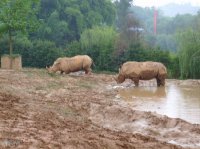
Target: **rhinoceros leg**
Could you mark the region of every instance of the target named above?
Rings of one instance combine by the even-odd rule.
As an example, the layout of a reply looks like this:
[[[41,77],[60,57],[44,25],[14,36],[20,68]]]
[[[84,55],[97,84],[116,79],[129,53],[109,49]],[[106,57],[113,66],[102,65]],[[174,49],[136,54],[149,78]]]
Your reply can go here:
[[[135,78],[133,78],[132,81],[134,82],[135,86],[139,86],[139,79]]]
[[[64,71],[60,71],[60,72],[63,76],[64,72]]]
[[[162,78],[160,82],[161,87],[162,86],[165,86],[165,78]]]
[[[165,78],[159,77],[161,78],[156,78],[157,82],[157,86],[165,86]]]
[[[158,88],[161,84],[161,82],[159,78],[156,78]]]

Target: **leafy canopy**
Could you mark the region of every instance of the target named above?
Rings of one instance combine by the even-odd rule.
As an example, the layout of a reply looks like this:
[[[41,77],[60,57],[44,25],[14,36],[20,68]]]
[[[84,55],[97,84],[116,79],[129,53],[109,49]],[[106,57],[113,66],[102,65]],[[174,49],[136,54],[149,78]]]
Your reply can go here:
[[[26,32],[27,29],[31,29],[35,28],[37,24],[37,20],[35,15],[38,9],[39,0],[1,0],[0,3],[0,17],[1,23],[5,24],[8,28],[10,30],[12,30],[17,31],[17,30],[21,31]]]

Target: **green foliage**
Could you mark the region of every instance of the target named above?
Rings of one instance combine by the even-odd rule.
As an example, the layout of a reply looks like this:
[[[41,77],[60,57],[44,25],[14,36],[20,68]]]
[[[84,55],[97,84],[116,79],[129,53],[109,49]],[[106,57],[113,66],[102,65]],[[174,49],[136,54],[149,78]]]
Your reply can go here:
[[[200,50],[197,51],[192,55],[191,60],[191,64],[190,62],[191,68],[190,69],[192,77],[193,78],[199,79],[200,77],[200,70],[199,66],[200,62]]]
[[[95,46],[97,47],[100,46],[105,47],[110,45],[114,43],[115,37],[116,39],[117,34],[113,27],[103,26],[101,27],[97,26],[90,29],[86,30],[81,34],[81,38],[80,40],[82,48],[86,49],[89,48],[89,49]]]
[[[168,77],[171,78],[180,78],[180,71],[179,62],[179,58],[177,54],[175,54],[171,53],[169,56],[169,60],[170,60],[167,66],[168,68]]]
[[[115,8],[113,3],[109,0],[99,0],[97,1],[91,0],[41,0],[41,8],[38,17],[43,20],[43,24],[38,31],[38,32],[32,37],[36,39],[38,38],[47,39],[56,43],[57,46],[62,47],[76,40],[79,40],[80,38],[81,33],[86,29],[91,28],[96,25],[103,25],[101,24],[111,25],[114,23],[115,19]]]
[[[177,45],[176,41],[175,34],[158,34],[156,37],[155,45],[156,44],[157,46],[158,44],[160,48],[164,50],[175,52],[177,51]]]
[[[117,10],[117,16],[116,25],[119,32],[119,37],[117,41],[116,47],[117,51],[122,51],[130,46],[131,44],[140,42],[141,38],[141,32],[138,30],[141,26],[138,20],[134,14],[135,13],[131,11],[131,4],[132,0],[118,0],[120,1],[115,1],[115,3]]]
[[[31,0],[1,0],[0,3],[0,19],[3,24],[7,27],[7,30],[9,34],[10,56],[11,55],[12,55],[13,48],[12,45],[12,40],[13,32],[17,31],[21,31],[25,33],[27,32],[27,28],[29,31],[34,29],[36,26],[38,21],[37,20],[35,15],[37,11],[38,5],[37,5],[39,1],[37,0],[29,1]]]
[[[7,31],[8,29],[8,25],[4,24],[5,23],[0,23],[0,35]]]
[[[48,23],[48,27],[45,26],[45,25],[41,28],[44,29],[44,35],[45,39],[49,39],[49,40],[53,41],[59,45],[62,45],[66,43],[63,43],[63,39],[68,38],[65,36],[69,33],[68,24],[67,22],[63,20],[64,21],[60,21],[59,17],[59,13],[56,11],[55,11],[51,13],[49,19],[48,17],[47,25]],[[52,35],[54,36],[51,36]]]
[[[22,55],[22,63],[24,67],[36,67],[43,68],[46,66],[52,65],[55,59],[56,59],[59,57],[64,56],[64,52],[63,50],[56,47],[55,44],[55,43],[45,40],[37,40],[31,41],[26,38],[26,37],[16,38],[15,42],[14,43],[15,47],[14,45],[15,50],[14,53],[18,53],[18,54]],[[5,48],[1,47],[1,54],[3,53],[7,53],[7,49],[6,51]],[[0,45],[5,45],[6,40],[1,40]]]
[[[180,65],[181,77],[184,78],[200,78],[200,69],[199,65],[200,51],[200,33],[195,31],[191,29],[188,30],[184,32],[179,32],[177,35],[179,45],[179,57]]]
[[[132,0],[118,0],[120,1],[115,1],[115,4],[117,8],[117,26],[120,30],[124,30],[124,28],[125,24],[124,24],[126,21],[128,13],[128,9],[130,8]]]
[[[43,19],[47,19],[50,15],[52,13],[56,10],[60,9],[61,6],[60,5],[59,0],[39,0],[41,1],[40,4],[40,11],[38,15],[39,15],[39,18]]]
[[[104,26],[100,27],[96,26],[98,27],[93,27],[92,29],[86,30],[81,34],[81,38],[80,41],[81,45],[81,49],[87,53],[89,55],[95,60],[95,64],[97,67],[97,69],[103,70],[114,70],[112,69],[113,65],[113,60],[112,55],[114,50],[114,46],[115,40],[117,36],[117,32],[113,29],[113,27]]]
[[[77,55],[82,55],[80,54],[84,55],[82,54],[87,54],[86,51],[82,50],[81,51],[81,46],[80,42],[76,41],[71,42],[69,45],[68,45],[66,50],[65,51],[65,55],[69,56],[70,57]]]
[[[168,72],[168,77],[171,78],[178,78],[179,76],[179,63],[178,58],[175,54],[171,54],[167,51],[164,51],[160,49],[152,49],[149,47],[144,48],[141,44],[131,45],[130,49],[127,50],[125,54],[126,60],[135,61],[154,61],[163,63],[167,68]]]
[[[56,48],[55,44],[52,42],[48,41],[36,40],[37,41],[33,41],[33,45],[34,49],[30,49],[29,55],[27,55],[26,60],[27,65],[33,67],[45,67],[47,65],[52,65],[52,64],[55,59],[64,55],[62,50],[58,48]]]
[[[12,45],[13,41],[15,51],[13,53],[18,53],[22,55],[23,66],[28,67],[40,67],[44,68],[47,65],[51,65],[56,58],[63,56],[73,56],[81,54],[87,54],[93,58],[96,67],[93,69],[98,72],[101,71],[113,71],[117,72],[121,63],[128,61],[156,61],[164,63],[167,67],[168,71],[168,77],[177,79],[180,75],[184,78],[199,78],[200,70],[198,66],[200,63],[200,44],[200,27],[200,13],[194,16],[188,15],[178,15],[172,18],[166,17],[159,11],[157,26],[157,35],[153,34],[153,22],[154,8],[144,8],[130,6],[132,0],[122,0],[114,2],[110,0],[40,0],[40,6],[39,13],[35,16],[38,10],[39,0],[30,1],[28,0],[0,0],[0,34],[2,35],[0,39],[0,55],[8,53],[7,39],[9,38]],[[175,34],[180,29],[177,42]],[[8,31],[9,36],[1,34]],[[194,30],[186,30],[191,26]],[[42,23],[37,29],[38,22]],[[22,35],[21,32],[26,33],[26,36]],[[37,28],[35,32],[30,31]],[[142,27],[144,31],[139,31]],[[177,45],[179,50],[177,54]]]
[[[161,62],[168,66],[170,64],[170,60],[169,53],[168,51],[164,51],[159,49],[152,49],[149,47],[150,48],[145,48],[141,45],[143,44],[138,43],[136,44],[131,45],[129,49],[125,51],[124,57],[125,55],[126,60],[131,61],[154,61]]]
[[[1,0],[0,5],[0,18],[1,22],[2,22],[8,26],[9,30],[15,30],[26,31],[27,27],[30,29],[35,27],[37,21],[35,17],[35,13],[37,12],[37,4],[38,0],[33,1],[27,0]],[[30,19],[27,19],[28,18]]]
[[[191,27],[191,26],[195,26],[194,25],[195,20],[197,20],[196,16],[190,14],[178,15],[174,17],[170,17],[164,16],[162,12],[159,10],[158,9],[157,28],[157,34],[155,37],[153,34],[154,28],[154,24],[153,20],[154,16],[154,9],[153,7],[149,8],[143,8],[135,6],[131,6],[130,10],[134,15],[140,22],[140,23],[143,27],[145,31],[144,35],[145,39],[145,43],[146,42],[152,46],[154,47],[158,47],[158,46],[164,50],[173,51],[173,52],[177,52],[177,44],[175,38],[176,38],[175,35],[177,31],[181,31]]]

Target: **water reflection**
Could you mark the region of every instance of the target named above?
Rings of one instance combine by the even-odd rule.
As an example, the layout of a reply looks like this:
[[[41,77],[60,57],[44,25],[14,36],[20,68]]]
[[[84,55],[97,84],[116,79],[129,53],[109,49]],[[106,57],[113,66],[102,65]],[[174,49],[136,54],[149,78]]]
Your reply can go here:
[[[165,98],[166,96],[166,94],[165,87],[134,87],[136,88],[124,89],[120,91],[119,91],[121,96],[126,98],[123,99],[128,100],[132,100],[131,97],[138,97],[145,98],[143,97],[152,98]]]
[[[128,102],[130,102],[134,105],[136,109],[140,110],[151,111],[155,111],[158,113],[166,115],[170,117],[179,118],[183,119],[192,123],[199,123],[200,125],[200,88],[199,86],[193,87],[192,86],[184,87],[173,85],[171,85],[167,87],[144,87],[132,88],[120,90],[119,94],[122,98]]]

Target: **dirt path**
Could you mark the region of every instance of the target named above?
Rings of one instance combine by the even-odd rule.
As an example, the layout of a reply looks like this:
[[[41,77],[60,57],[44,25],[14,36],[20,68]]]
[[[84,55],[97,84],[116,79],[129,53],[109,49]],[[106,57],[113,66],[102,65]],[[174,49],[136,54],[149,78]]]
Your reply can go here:
[[[99,74],[94,74],[90,76],[76,75],[49,75],[44,70],[34,69],[26,69],[22,71],[12,71],[0,70],[0,148],[18,148],[22,149],[47,148],[88,149],[134,149],[169,149],[194,148],[199,148],[198,143],[200,144],[200,126],[188,123],[179,119],[173,119],[153,113],[137,111],[132,108],[127,104],[114,99],[118,90],[111,90],[109,87],[115,84],[111,75]]]

